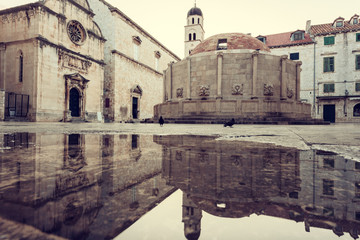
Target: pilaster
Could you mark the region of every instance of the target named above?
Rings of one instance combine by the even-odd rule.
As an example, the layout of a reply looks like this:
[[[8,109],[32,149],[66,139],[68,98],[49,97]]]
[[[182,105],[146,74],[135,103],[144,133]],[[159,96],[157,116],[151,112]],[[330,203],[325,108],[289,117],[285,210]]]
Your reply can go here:
[[[258,51],[254,51],[252,55],[253,60],[252,63],[252,94],[251,92],[252,97],[250,98],[256,98],[258,97],[257,86],[258,76],[257,72],[258,66],[258,59],[259,53]]]
[[[188,58],[187,61],[187,70],[188,76],[186,80],[187,81],[186,84],[187,85],[186,90],[186,99],[189,100],[191,99],[191,58]]]
[[[300,80],[301,68],[302,62],[300,61],[299,60],[296,64],[296,100],[299,101],[300,101],[301,97],[300,96]]]
[[[222,79],[223,61],[223,57],[224,57],[222,52],[219,52],[217,55],[217,98],[222,98]]]
[[[286,55],[282,55],[281,58],[280,63],[281,61],[281,71],[280,88],[280,99],[282,100],[286,100],[287,98],[287,84],[286,67],[286,62],[288,58],[288,56]]]

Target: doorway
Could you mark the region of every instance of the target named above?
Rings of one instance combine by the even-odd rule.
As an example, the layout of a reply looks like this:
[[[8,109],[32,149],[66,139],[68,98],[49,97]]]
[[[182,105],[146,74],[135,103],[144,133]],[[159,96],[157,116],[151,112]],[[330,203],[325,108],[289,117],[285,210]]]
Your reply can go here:
[[[132,102],[132,111],[133,119],[138,119],[139,107],[139,99],[136,97],[131,98],[133,99]]]
[[[335,115],[336,117],[335,110],[335,105],[333,104],[331,105],[324,105],[323,112],[323,119],[324,121],[328,121],[332,123],[335,123]]]
[[[70,91],[69,108],[69,109],[71,112],[71,116],[74,117],[80,117],[80,95],[79,91],[75,88],[72,88]]]

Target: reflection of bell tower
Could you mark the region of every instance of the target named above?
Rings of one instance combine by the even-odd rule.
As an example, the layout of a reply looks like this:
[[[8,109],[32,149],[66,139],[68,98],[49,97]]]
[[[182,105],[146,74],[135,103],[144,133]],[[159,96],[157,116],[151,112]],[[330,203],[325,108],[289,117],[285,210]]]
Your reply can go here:
[[[199,239],[201,231],[201,225],[202,211],[195,205],[191,199],[189,199],[186,193],[183,193],[183,213],[184,231],[185,237],[189,240],[195,240]]]
[[[205,32],[203,26],[203,15],[201,9],[196,7],[196,3],[195,1],[195,6],[189,10],[189,11],[187,15],[187,24],[185,27],[185,51],[184,56],[185,58],[189,56],[191,51],[200,43],[204,40],[204,36]]]

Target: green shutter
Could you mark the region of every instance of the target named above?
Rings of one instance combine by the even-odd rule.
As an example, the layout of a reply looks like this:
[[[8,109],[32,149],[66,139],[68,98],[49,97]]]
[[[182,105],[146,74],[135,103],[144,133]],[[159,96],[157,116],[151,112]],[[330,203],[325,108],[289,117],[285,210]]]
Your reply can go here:
[[[334,72],[334,57],[325,57],[323,60],[324,64],[323,69],[324,72]]]
[[[358,70],[360,70],[360,55],[356,55],[355,69]]]
[[[360,33],[357,33],[356,36],[356,41],[359,42],[360,42]]]
[[[334,84],[324,84],[324,93],[334,92],[335,91],[334,86]]]
[[[331,37],[324,37],[324,45],[333,45],[335,42],[335,37],[333,36],[329,36]]]

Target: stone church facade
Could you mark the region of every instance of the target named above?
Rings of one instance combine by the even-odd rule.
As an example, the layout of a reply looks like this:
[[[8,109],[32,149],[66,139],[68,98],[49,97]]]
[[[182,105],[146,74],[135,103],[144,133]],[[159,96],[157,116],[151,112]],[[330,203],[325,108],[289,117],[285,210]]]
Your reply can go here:
[[[101,122],[106,121],[126,121],[134,119],[152,118],[153,105],[162,101],[163,86],[162,82],[163,76],[162,70],[166,68],[169,62],[178,61],[179,58],[123,13],[102,0],[46,0],[0,11],[0,120],[21,119],[31,121],[72,121],[76,120]]]
[[[22,118],[32,121],[69,121],[75,118],[92,121],[101,118],[104,65],[104,59],[103,46],[105,41],[99,28],[93,20],[94,14],[91,10],[86,0],[76,0],[62,1],[54,0],[33,3],[1,11],[0,16],[0,73],[0,87],[3,91],[4,113],[4,118]]]

